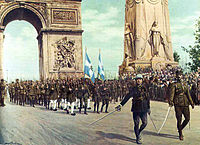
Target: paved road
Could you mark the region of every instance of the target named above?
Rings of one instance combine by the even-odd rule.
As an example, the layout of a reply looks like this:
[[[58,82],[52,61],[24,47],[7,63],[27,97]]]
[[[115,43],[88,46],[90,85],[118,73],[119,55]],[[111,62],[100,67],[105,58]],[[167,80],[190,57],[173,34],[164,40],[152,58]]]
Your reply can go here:
[[[123,108],[121,112],[115,113],[94,125],[88,128],[88,124],[105,115],[105,113],[98,114],[94,113],[90,109],[89,115],[79,114],[75,116],[67,115],[64,111],[60,110],[56,112],[51,111],[44,108],[45,107],[37,106],[35,108],[27,106],[25,107],[14,105],[11,103],[7,102],[5,107],[0,107],[0,144],[11,144],[36,145],[106,145],[128,145],[135,144],[135,137],[133,133],[133,128],[132,115],[130,111],[131,105],[131,101],[129,101]],[[185,140],[182,142],[178,140],[176,125],[176,121],[174,115],[174,110],[171,111],[168,119],[166,124],[162,130],[160,135],[157,134],[150,120],[147,127],[143,133],[143,144],[150,145],[172,145],[183,144],[200,145],[200,107],[198,106],[193,110],[191,112],[191,127],[190,130],[188,125],[184,131]],[[168,105],[165,103],[151,101],[152,117],[158,129],[160,127],[163,121],[168,108]],[[112,111],[117,104],[111,104],[108,111]]]

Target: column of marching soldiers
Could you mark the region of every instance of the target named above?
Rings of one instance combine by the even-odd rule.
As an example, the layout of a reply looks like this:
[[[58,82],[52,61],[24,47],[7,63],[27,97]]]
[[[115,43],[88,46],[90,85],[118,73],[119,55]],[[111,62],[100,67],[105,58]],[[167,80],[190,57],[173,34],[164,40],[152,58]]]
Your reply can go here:
[[[104,105],[105,107],[105,112],[108,113],[109,103],[115,103],[123,99],[128,92],[130,88],[137,84],[133,77],[128,77],[117,80],[107,80],[103,81],[96,79],[94,85],[89,79],[83,78],[73,78],[61,79],[53,80],[55,79],[50,79],[38,81],[20,81],[17,78],[16,81],[9,84],[8,86],[8,90],[10,98],[10,102],[19,105],[29,105],[35,107],[35,105],[42,105],[51,110],[56,111],[58,108],[66,111],[68,114],[75,115],[74,109],[78,109],[80,114],[82,109],[84,110],[84,114],[87,114],[87,110],[92,108],[91,101],[95,102],[94,103],[94,112],[99,113],[104,111]],[[167,102],[170,95],[170,90],[171,85],[175,80],[173,73],[167,75],[164,73],[159,72],[155,73],[149,72],[151,73],[143,74],[144,78],[144,86],[147,88],[150,99],[160,101]],[[200,105],[200,78],[194,78],[195,74],[188,74],[184,75],[183,82],[187,84],[190,89],[191,96],[196,105]],[[1,81],[0,88],[3,86]]]
[[[19,81],[19,79],[16,79],[16,82],[12,82],[8,87],[9,97],[10,95],[10,101],[18,105],[23,105],[21,106],[29,105],[35,107],[36,104],[45,106],[47,110],[48,109],[55,111],[57,111],[58,108],[64,110],[69,114],[71,111],[71,115],[75,115],[74,109],[79,109],[80,114],[83,107],[84,111],[84,114],[87,114],[87,109],[91,109],[90,101],[92,100],[94,103],[94,112],[100,113],[100,110],[102,113],[105,105],[105,113],[108,113],[108,106],[111,101],[117,102],[120,97],[120,101],[126,94],[128,88],[124,85],[120,86],[117,80],[113,81],[98,81],[93,85],[89,79],[81,79],[63,79],[40,81]],[[101,111],[99,107],[102,101]]]

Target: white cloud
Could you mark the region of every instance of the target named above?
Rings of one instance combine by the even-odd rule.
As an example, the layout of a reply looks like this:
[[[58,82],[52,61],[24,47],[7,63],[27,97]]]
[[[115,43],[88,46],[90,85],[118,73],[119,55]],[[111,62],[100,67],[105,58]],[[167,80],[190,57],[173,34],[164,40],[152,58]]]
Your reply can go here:
[[[191,15],[183,17],[171,17],[171,32],[174,33],[187,30],[193,30],[194,32],[196,22],[200,15],[200,11],[196,11],[192,14],[194,15]]]
[[[86,23],[83,23],[83,28],[85,32],[85,35],[90,35],[94,37],[90,38],[94,40],[94,41],[103,42],[108,42],[111,40],[118,38],[123,39],[123,26],[120,26],[120,25],[117,19],[120,14],[118,9],[114,7],[110,7],[106,12],[99,12],[95,9],[87,10],[84,12],[83,13],[83,21]]]

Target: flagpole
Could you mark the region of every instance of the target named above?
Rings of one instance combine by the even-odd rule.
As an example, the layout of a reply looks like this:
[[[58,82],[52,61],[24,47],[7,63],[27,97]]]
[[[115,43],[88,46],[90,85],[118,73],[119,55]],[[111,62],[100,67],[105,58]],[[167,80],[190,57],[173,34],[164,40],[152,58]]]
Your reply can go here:
[[[98,67],[100,67],[99,64],[100,59],[99,61],[99,59],[101,50],[100,49],[99,47],[99,52],[98,63]],[[97,74],[98,78],[98,79],[102,79],[100,77],[99,70]]]
[[[85,62],[86,64],[86,59],[87,47],[85,45]],[[85,77],[85,64],[84,66],[84,79]]]

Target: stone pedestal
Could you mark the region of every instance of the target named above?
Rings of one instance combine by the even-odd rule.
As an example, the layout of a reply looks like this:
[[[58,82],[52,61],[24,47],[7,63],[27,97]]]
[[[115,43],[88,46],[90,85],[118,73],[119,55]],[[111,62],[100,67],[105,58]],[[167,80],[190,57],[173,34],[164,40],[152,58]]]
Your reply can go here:
[[[132,68],[131,69],[127,69],[127,67],[122,64],[123,65],[119,66],[119,73],[120,75],[124,73],[136,72],[134,71],[137,70],[138,67],[143,68],[149,68],[149,67],[153,69],[154,70],[156,70],[161,71],[159,70],[164,69],[168,66],[174,67],[178,66],[178,63],[173,61],[166,61],[166,60],[162,58],[155,57],[153,58],[152,59],[148,61],[142,60],[138,61],[140,60],[136,61],[130,61],[129,64],[128,68]]]

